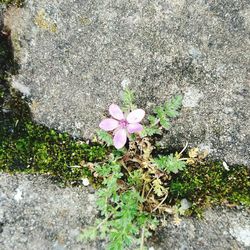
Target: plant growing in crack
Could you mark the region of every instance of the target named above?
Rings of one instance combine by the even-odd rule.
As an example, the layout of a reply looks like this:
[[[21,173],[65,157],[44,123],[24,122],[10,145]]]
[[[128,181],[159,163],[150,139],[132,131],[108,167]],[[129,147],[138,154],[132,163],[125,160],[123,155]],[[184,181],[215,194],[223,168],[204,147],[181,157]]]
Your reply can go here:
[[[86,166],[101,183],[101,187],[97,193],[98,198],[97,205],[103,220],[96,220],[95,224],[82,232],[79,238],[92,240],[97,237],[103,239],[109,239],[108,249],[125,249],[131,247],[139,246],[140,249],[144,249],[144,239],[151,235],[152,230],[156,229],[159,222],[156,216],[162,213],[174,214],[177,210],[165,202],[168,197],[169,189],[167,184],[171,178],[171,174],[183,170],[186,166],[186,158],[181,158],[183,152],[153,158],[152,154],[154,147],[152,144],[153,140],[149,136],[160,134],[165,130],[170,128],[170,119],[176,117],[180,108],[182,100],[180,96],[173,98],[170,102],[166,102],[163,107],[155,107],[154,114],[149,116],[147,124],[143,127],[141,123],[145,115],[145,111],[136,107],[134,103],[134,93],[126,88],[123,98],[123,107],[121,108],[115,104],[111,104],[109,108],[109,113],[112,117],[102,120],[99,126],[102,130],[97,133],[99,140],[103,141],[109,146],[114,145],[115,148],[109,156],[108,161],[102,164],[92,164]]]

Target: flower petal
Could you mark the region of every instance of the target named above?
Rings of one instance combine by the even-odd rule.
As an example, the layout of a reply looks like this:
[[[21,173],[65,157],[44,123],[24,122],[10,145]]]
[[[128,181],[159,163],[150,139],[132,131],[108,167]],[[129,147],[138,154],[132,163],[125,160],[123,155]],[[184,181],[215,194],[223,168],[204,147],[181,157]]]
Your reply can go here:
[[[127,129],[129,133],[133,133],[142,131],[143,130],[143,126],[141,124],[137,123],[130,123],[132,124],[128,124]]]
[[[102,120],[100,124],[99,125],[100,128],[106,131],[111,131],[115,129],[119,126],[119,122],[116,120],[109,118],[107,119]]]
[[[120,129],[116,131],[113,139],[114,145],[117,149],[120,149],[121,148],[126,144],[127,138],[126,130],[124,129]]]
[[[137,109],[133,111],[128,114],[127,119],[128,123],[138,123],[143,119],[145,115],[145,111],[142,109]]]
[[[109,108],[109,112],[112,117],[119,120],[125,119],[124,115],[122,111],[119,106],[115,104],[111,104]]]

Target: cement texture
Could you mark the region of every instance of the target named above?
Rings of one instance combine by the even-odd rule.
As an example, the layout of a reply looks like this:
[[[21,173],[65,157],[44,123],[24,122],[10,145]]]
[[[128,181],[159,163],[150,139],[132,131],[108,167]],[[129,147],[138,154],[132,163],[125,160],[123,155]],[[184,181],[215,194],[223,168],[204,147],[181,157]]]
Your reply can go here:
[[[92,223],[97,216],[97,212],[95,204],[96,198],[94,191],[91,187],[70,187],[62,188],[48,176],[22,175],[16,175],[0,174],[0,250],[7,250],[97,250],[101,250],[105,249],[105,242],[98,241],[91,243],[78,242],[77,237],[80,231]],[[236,209],[216,209],[214,210],[207,210],[203,220],[191,218],[182,220],[179,225],[174,225],[172,218],[167,219],[164,227],[159,229],[147,243],[148,249],[162,250],[171,249],[220,250],[228,249],[233,250],[246,249],[250,249],[250,221],[249,212],[243,210],[240,212]]]
[[[181,115],[173,124],[171,131],[165,135],[161,143],[165,147],[169,145],[175,148],[182,148],[188,140],[190,147],[197,146],[204,149],[208,149],[212,158],[223,160],[228,164],[250,164],[250,89],[249,68],[250,46],[249,42],[250,20],[250,0],[174,0],[158,0],[154,1],[138,0],[124,1],[104,0],[70,0],[64,1],[28,0],[25,7],[19,10],[9,9],[4,23],[12,29],[12,39],[16,56],[19,60],[20,66],[19,75],[13,78],[12,85],[32,99],[30,106],[35,120],[48,126],[69,132],[74,135],[90,139],[111,103],[121,103],[120,95],[124,84],[128,84],[136,93],[138,107],[146,109],[147,113],[152,112],[152,107],[177,94],[182,94],[184,98]]]

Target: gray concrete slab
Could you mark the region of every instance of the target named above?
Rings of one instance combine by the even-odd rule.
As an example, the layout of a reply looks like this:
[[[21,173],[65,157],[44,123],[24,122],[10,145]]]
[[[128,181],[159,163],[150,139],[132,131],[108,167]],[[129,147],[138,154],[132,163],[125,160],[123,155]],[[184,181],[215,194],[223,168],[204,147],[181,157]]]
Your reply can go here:
[[[250,90],[249,67],[250,46],[249,42],[250,20],[250,4],[248,0],[231,0],[213,1],[199,0],[152,1],[74,0],[62,1],[28,0],[24,9],[17,11],[10,10],[6,18],[6,24],[12,27],[12,38],[16,53],[20,60],[20,74],[13,79],[13,86],[30,96],[32,100],[31,108],[36,121],[61,130],[70,132],[74,135],[88,138],[93,135],[109,104],[120,102],[120,95],[123,81],[127,81],[136,92],[138,106],[150,112],[152,106],[163,103],[167,99],[178,93],[184,96],[183,107],[181,115],[163,141],[164,145],[179,147],[183,146],[187,140],[191,146],[198,146],[209,149],[211,157],[224,160],[229,164],[250,164],[250,158]]]
[[[0,174],[0,250],[32,250],[36,249],[43,250],[76,250],[85,249],[83,250],[105,249],[105,243],[98,241],[91,243],[78,242],[76,239],[81,229],[92,224],[97,214],[95,203],[96,197],[91,187],[72,187],[60,188],[49,176],[17,175]],[[235,209],[217,209],[213,210],[207,210],[203,220],[191,218],[183,219],[179,225],[173,225],[173,219],[166,220],[166,225],[158,230],[153,238],[148,241],[148,247],[152,247],[156,250],[177,249],[213,250],[232,249],[249,249],[250,245],[250,221],[249,212]]]

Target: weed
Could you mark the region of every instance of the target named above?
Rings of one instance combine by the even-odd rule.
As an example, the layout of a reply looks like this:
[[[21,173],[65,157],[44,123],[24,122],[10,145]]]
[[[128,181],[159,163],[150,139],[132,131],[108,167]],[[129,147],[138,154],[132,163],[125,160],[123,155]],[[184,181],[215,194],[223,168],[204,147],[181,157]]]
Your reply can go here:
[[[158,225],[158,215],[165,213],[173,215],[174,223],[180,223],[180,216],[195,214],[201,217],[201,210],[207,206],[222,204],[243,204],[249,207],[249,192],[250,188],[248,168],[233,168],[229,170],[225,169],[222,164],[206,162],[207,152],[200,152],[198,148],[194,148],[185,153],[187,145],[181,151],[174,154],[152,156],[155,140],[148,137],[162,132],[170,128],[170,120],[178,115],[182,98],[178,96],[161,106],[155,107],[153,115],[149,116],[148,122],[143,131],[139,129],[133,134],[127,133],[129,140],[127,147],[123,148],[116,146],[116,137],[117,129],[129,129],[125,127],[120,127],[117,121],[110,118],[101,122],[100,127],[108,131],[98,131],[98,138],[104,141],[105,146],[114,144],[116,148],[109,156],[109,162],[98,164],[86,165],[101,187],[97,192],[98,199],[97,203],[102,219],[97,219],[94,225],[84,229],[78,239],[85,240],[91,240],[98,238],[109,240],[108,249],[123,249],[139,247],[144,250],[144,239],[150,236],[152,232]],[[134,123],[142,121],[141,110],[131,103],[134,99],[133,93],[126,89],[123,100],[125,113],[137,113]],[[118,114],[131,123],[130,116],[125,116],[117,105],[113,113],[114,103],[110,107],[110,114],[117,119]],[[114,136],[113,141],[111,133],[114,129]],[[132,108],[136,110],[131,112]]]

